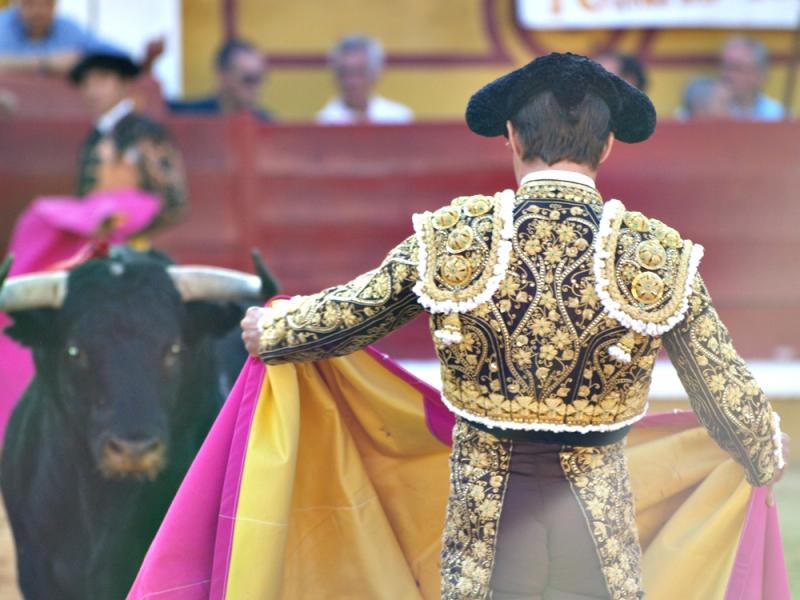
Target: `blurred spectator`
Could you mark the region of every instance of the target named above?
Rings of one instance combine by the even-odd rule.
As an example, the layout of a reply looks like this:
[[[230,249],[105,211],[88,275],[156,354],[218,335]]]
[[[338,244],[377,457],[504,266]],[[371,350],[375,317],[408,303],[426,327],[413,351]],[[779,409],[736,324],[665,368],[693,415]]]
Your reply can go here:
[[[413,119],[413,113],[408,107],[374,94],[373,90],[384,66],[384,53],[379,41],[363,35],[353,35],[343,39],[330,51],[329,60],[339,92],[339,96],[329,101],[316,116],[317,123],[339,125],[360,123],[401,124],[410,123]]]
[[[17,99],[13,92],[6,89],[0,88],[0,120],[11,117],[16,111],[17,107]]]
[[[218,91],[210,97],[192,101],[175,101],[167,103],[173,112],[184,113],[226,115],[244,111],[249,111],[260,120],[268,122],[273,120],[272,114],[257,105],[261,88],[266,75],[266,57],[250,43],[239,40],[232,40],[223,45],[217,53],[215,64]]]
[[[682,105],[678,111],[676,116],[681,119],[688,120],[720,119],[730,118],[733,99],[733,94],[729,85],[722,80],[706,77],[700,77],[690,81],[684,91]]]
[[[15,0],[12,6],[0,12],[0,69],[34,71],[42,73],[65,73],[76,64],[80,57],[95,41],[93,35],[70,20],[55,15],[55,0]]]
[[[733,96],[731,114],[732,118],[769,121],[783,119],[785,112],[783,106],[777,101],[766,96],[762,91],[768,69],[769,56],[765,45],[755,38],[740,36],[728,38],[722,49],[720,59],[720,75],[722,80],[730,86]]]
[[[104,47],[89,52],[69,73],[70,80],[79,87],[90,109],[96,117],[95,126],[81,149],[79,161],[78,194],[84,196],[96,191],[122,190],[128,188],[135,188],[153,193],[160,198],[162,205],[160,213],[149,229],[171,224],[177,220],[185,208],[186,198],[184,175],[181,158],[168,133],[162,126],[135,111],[134,101],[131,97],[131,83],[139,74],[140,68],[129,56],[115,49]]]
[[[606,52],[599,55],[595,60],[607,70],[623,79],[635,87],[645,92],[648,84],[647,75],[643,64],[634,55],[612,52]]]

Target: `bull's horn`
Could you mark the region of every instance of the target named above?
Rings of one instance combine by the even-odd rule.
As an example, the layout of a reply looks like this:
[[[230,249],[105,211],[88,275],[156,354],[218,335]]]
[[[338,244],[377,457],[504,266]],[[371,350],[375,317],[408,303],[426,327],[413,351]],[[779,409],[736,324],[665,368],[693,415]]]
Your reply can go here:
[[[61,308],[67,291],[67,279],[68,275],[64,270],[50,273],[41,273],[12,277],[5,282],[0,291],[0,312],[11,312],[44,308]]]
[[[184,301],[209,300],[229,301],[246,300],[261,300],[261,280],[257,276],[223,268],[200,266],[169,266],[167,270],[175,286]]]
[[[9,272],[12,264],[13,259],[13,255],[8,255],[0,267],[0,289],[2,289],[3,283]]]

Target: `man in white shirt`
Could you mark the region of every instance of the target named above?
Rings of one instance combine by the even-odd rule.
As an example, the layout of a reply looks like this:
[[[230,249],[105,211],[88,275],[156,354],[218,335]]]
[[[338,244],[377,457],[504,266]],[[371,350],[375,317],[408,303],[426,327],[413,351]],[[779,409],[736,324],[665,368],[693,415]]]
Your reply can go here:
[[[723,82],[729,86],[733,93],[733,104],[730,111],[730,117],[744,120],[773,121],[784,119],[785,109],[778,101],[765,95],[762,90],[767,76],[769,55],[765,45],[753,37],[736,36],[727,40],[722,49],[720,57],[720,75]]]
[[[407,124],[413,120],[413,112],[406,106],[374,94],[373,90],[384,65],[384,53],[379,41],[363,35],[352,35],[341,40],[331,51],[329,57],[330,63],[340,95],[332,99],[317,113],[316,120],[319,124],[334,125],[342,125],[363,123],[382,124]]]

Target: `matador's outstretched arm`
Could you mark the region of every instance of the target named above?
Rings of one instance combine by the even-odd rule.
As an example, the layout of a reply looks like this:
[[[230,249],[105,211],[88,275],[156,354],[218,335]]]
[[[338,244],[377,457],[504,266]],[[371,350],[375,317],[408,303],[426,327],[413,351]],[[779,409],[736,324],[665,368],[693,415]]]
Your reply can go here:
[[[412,236],[393,249],[379,267],[358,277],[349,283],[331,288],[310,296],[298,296],[273,308],[264,309],[260,322],[262,330],[258,352],[261,359],[268,364],[309,361],[352,353],[383,337],[418,315],[422,310],[412,289],[417,278],[417,242]]]
[[[783,466],[779,420],[746,365],[735,349],[728,331],[715,310],[703,281],[698,274],[695,279],[685,319],[672,330],[664,334],[663,341],[698,417],[718,444],[745,468],[747,480],[754,486],[760,486],[770,482],[778,469]]]

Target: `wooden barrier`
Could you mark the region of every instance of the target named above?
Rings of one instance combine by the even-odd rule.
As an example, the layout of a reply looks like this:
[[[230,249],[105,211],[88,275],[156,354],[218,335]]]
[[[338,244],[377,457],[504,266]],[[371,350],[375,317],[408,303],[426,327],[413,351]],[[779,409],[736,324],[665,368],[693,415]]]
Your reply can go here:
[[[179,260],[249,269],[248,249],[259,246],[288,293],[308,293],[346,280],[378,264],[388,249],[412,233],[410,214],[439,207],[456,195],[493,192],[513,185],[509,152],[502,142],[471,135],[462,124],[432,124],[398,127],[265,126],[248,117],[229,119],[175,117],[166,121],[183,151],[188,172],[191,214],[182,226],[159,236],[157,242]],[[662,123],[652,141],[635,146],[617,144],[597,183],[606,197],[620,197],[628,206],[663,220],[707,248],[701,271],[742,353],[750,357],[790,356],[800,348],[800,267],[800,211],[793,174],[800,161],[800,124]],[[0,124],[0,247],[4,247],[14,218],[31,198],[44,194],[63,194],[72,191],[77,149],[90,124],[86,121],[50,119],[46,122],[20,119]],[[408,357],[432,356],[432,349],[423,319],[381,343],[394,355]]]

